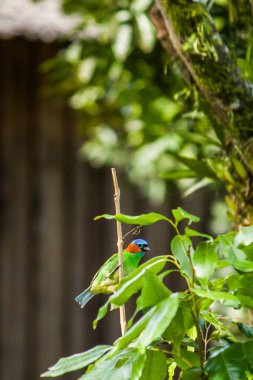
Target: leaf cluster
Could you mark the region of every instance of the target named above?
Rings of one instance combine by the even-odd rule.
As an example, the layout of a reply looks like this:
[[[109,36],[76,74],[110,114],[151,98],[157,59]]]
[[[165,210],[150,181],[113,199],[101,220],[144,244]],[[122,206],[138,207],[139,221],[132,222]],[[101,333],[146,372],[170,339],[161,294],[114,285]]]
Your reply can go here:
[[[180,373],[180,378],[188,380],[203,379],[220,380],[243,379],[251,379],[253,374],[253,327],[228,315],[222,315],[215,310],[215,305],[219,304],[226,308],[251,310],[253,306],[253,293],[252,289],[253,273],[253,227],[242,227],[237,231],[221,235],[214,239],[189,227],[200,219],[179,207],[172,211],[172,218],[157,213],[153,213],[131,216],[122,214],[114,215],[105,214],[97,218],[113,219],[123,223],[147,226],[159,222],[167,222],[175,232],[175,236],[172,240],[169,254],[155,257],[141,265],[131,274],[121,281],[116,292],[110,296],[106,304],[100,308],[93,328],[104,317],[110,308],[115,309],[126,303],[134,294],[138,294],[135,312],[129,321],[126,334],[116,340],[112,346],[98,346],[83,353],[61,359],[42,376],[47,377],[55,377],[84,367],[84,374],[78,379],[112,379],[159,380],[175,378],[176,367]],[[177,272],[185,281],[185,291],[172,292],[170,288],[171,272]],[[185,228],[179,227],[183,220]],[[196,237],[201,240],[195,244]]]
[[[148,0],[86,1],[85,3],[78,0],[63,0],[63,10],[68,13],[78,13],[81,17],[81,22],[73,32],[67,45],[56,57],[44,64],[43,68],[50,78],[51,91],[67,95],[70,106],[79,114],[79,128],[85,135],[85,142],[80,152],[95,166],[113,165],[123,166],[131,182],[138,186],[155,201],[162,201],[168,189],[167,182],[187,178],[187,182],[181,181],[179,186],[183,188],[194,185],[187,194],[216,180],[231,184],[232,179],[229,173],[231,162],[227,160],[224,148],[224,135],[208,115],[208,110],[197,90],[193,85],[185,85],[181,79],[181,74],[176,63],[169,61],[156,39],[156,34],[148,16],[152,1]],[[235,1],[194,1],[200,5],[198,9],[208,11],[213,18],[221,37],[229,46],[246,76],[251,77],[251,29],[249,19],[249,1],[240,0],[241,6],[237,7]],[[197,55],[201,56],[212,52],[212,46],[206,46],[204,35],[203,26],[199,24],[199,32],[195,35],[190,35],[184,49],[195,49]],[[242,174],[243,166],[236,156],[238,162],[237,166]],[[161,173],[160,179],[156,173]]]

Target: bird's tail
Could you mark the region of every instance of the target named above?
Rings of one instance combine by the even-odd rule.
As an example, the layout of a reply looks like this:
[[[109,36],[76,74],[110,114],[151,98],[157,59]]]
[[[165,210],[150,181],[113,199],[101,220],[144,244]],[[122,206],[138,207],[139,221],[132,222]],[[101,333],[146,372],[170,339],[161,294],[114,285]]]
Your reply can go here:
[[[74,299],[76,300],[74,301],[78,302],[82,309],[86,304],[86,303],[95,295],[91,292],[90,287],[86,289]]]

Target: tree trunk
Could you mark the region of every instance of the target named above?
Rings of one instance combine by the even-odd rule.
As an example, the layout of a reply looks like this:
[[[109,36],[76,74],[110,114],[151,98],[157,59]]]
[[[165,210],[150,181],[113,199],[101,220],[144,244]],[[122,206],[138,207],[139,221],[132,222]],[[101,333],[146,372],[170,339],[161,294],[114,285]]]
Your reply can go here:
[[[169,56],[178,60],[182,75],[186,81],[195,84],[208,102],[218,123],[213,123],[213,127],[223,146],[225,154],[223,170],[218,170],[220,180],[225,183],[228,191],[227,202],[229,209],[229,215],[236,225],[246,225],[253,224],[253,129],[252,125],[253,115],[253,84],[245,78],[237,66],[228,48],[223,42],[210,15],[202,4],[187,0],[157,0],[150,13],[151,19],[157,30],[158,37]]]

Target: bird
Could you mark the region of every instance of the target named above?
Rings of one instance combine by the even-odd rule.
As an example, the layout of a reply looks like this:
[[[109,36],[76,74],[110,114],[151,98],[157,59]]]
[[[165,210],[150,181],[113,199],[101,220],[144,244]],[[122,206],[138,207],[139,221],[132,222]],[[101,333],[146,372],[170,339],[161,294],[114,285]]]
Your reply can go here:
[[[80,294],[74,300],[83,308],[91,298],[97,294],[103,293],[104,294],[109,294],[114,293],[117,289],[119,281],[119,266],[118,253],[113,254],[97,272],[93,278],[88,288],[86,289]],[[139,262],[146,252],[151,251],[146,240],[142,239],[134,239],[122,252],[123,260],[124,276],[126,276],[133,272],[138,266]]]

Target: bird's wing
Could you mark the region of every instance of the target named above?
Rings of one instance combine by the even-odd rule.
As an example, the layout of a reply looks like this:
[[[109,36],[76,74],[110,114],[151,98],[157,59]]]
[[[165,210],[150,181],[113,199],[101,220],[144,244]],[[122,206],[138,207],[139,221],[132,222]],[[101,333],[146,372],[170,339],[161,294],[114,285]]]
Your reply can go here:
[[[102,266],[96,273],[93,278],[91,282],[92,283],[98,276],[99,275],[107,277],[110,277],[118,268],[118,253],[116,253],[110,257]]]
[[[119,263],[113,270],[106,275],[107,279],[108,278],[114,274],[119,267]]]

